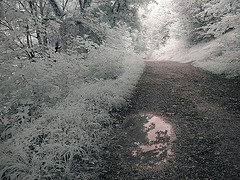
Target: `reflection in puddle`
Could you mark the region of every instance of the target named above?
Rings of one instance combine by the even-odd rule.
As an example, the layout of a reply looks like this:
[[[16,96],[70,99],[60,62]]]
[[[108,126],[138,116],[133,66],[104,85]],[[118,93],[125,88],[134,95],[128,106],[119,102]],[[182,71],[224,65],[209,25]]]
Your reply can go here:
[[[133,150],[132,151],[132,156],[138,158],[139,158],[138,165],[142,165],[147,164],[148,167],[151,167],[151,165],[158,165],[162,162],[166,162],[169,157],[173,155],[172,151],[171,150],[171,144],[172,142],[175,138],[171,124],[170,124],[166,122],[161,118],[156,116],[140,116],[145,119],[144,127],[143,130],[142,135],[146,136],[145,140],[140,140],[143,138],[137,138],[134,144],[135,144],[137,148]]]

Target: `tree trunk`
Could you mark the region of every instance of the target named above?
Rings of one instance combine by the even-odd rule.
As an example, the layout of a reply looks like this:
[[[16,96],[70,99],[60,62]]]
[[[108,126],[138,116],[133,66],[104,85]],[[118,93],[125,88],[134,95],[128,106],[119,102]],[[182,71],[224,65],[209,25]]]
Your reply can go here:
[[[50,5],[51,5],[56,16],[61,17],[63,14],[61,10],[55,0],[49,0]]]

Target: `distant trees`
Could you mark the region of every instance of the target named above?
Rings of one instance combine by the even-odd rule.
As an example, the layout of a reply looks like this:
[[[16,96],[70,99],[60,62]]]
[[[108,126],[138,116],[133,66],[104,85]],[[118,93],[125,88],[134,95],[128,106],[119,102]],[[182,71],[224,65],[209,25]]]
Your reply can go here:
[[[150,57],[153,52],[153,51],[165,45],[170,36],[170,30],[172,25],[176,20],[175,21],[175,16],[171,6],[172,6],[171,2],[162,0],[163,1],[153,2],[148,5],[149,6],[142,7],[140,11],[141,21],[141,26],[142,40],[144,43],[145,49],[145,53]]]
[[[111,26],[115,26],[118,22],[122,22],[126,23],[129,26],[133,28],[139,28],[140,24],[138,20],[138,14],[137,14],[139,5],[143,5],[148,3],[152,0],[143,1],[143,0],[132,1],[128,0],[115,0],[112,6],[111,7],[110,11],[107,11],[107,14],[111,14],[111,18],[110,20]]]
[[[180,1],[174,0],[176,7],[176,11],[178,11],[181,16],[181,20],[186,24],[186,30],[188,34],[188,39],[189,43],[194,44],[199,43],[197,42],[207,41],[220,36],[240,26],[239,16],[240,10],[240,2],[237,0],[204,0],[200,1],[196,0],[186,0]]]

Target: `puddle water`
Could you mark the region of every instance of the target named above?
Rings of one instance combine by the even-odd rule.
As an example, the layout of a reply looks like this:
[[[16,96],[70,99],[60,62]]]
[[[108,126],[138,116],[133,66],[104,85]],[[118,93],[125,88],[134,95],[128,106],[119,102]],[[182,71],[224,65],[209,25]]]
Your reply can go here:
[[[151,167],[155,165],[159,165],[164,162],[166,162],[169,158],[173,156],[173,152],[171,151],[172,141],[175,140],[175,135],[171,124],[166,122],[163,118],[155,116],[149,115],[143,115],[136,117],[135,116],[136,123],[139,119],[139,123],[140,123],[142,127],[134,123],[132,124],[131,133],[128,134],[131,136],[135,136],[135,138],[133,138],[134,142],[134,148],[132,148],[132,156],[139,160],[137,160],[137,164],[138,166],[143,165],[147,167]],[[138,135],[133,134],[132,132],[138,133]],[[138,131],[134,130],[134,128],[138,128]]]

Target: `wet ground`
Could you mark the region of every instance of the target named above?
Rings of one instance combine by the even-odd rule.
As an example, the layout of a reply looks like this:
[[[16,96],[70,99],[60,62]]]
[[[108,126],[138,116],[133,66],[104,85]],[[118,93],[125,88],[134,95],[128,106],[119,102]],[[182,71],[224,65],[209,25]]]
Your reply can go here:
[[[236,78],[234,79],[227,79],[222,76],[213,74],[187,64],[181,64],[173,62],[162,62],[146,61],[146,69],[139,82],[135,93],[131,101],[130,106],[119,114],[119,123],[116,123],[110,144],[106,151],[106,171],[102,174],[101,179],[127,179],[131,180],[152,179],[171,179],[175,180],[182,179],[227,180],[225,179],[235,180],[240,179],[240,80]]]

